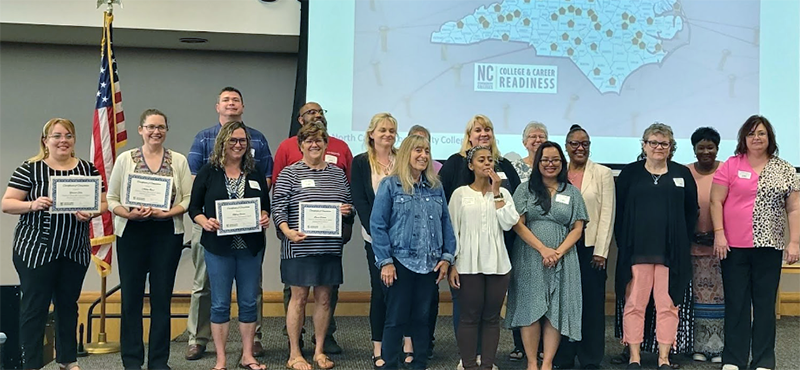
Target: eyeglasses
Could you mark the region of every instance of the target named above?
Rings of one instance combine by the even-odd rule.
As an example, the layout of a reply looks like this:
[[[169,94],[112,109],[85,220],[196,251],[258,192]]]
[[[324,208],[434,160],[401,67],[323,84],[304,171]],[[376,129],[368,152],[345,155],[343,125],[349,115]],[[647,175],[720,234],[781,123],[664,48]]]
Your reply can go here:
[[[322,145],[324,141],[321,139],[306,139],[308,140],[304,140],[303,143],[305,145],[314,145],[314,144],[318,145]]]
[[[559,164],[561,163],[561,159],[559,158],[542,158],[540,161],[540,163],[547,164],[551,164],[551,165],[555,164]]]
[[[246,138],[230,138],[228,141],[228,143],[232,146],[239,144],[243,146],[246,146],[248,143],[248,139]]]
[[[140,127],[142,127],[149,132],[153,132],[157,130],[159,131],[164,132],[168,131],[168,127],[164,125],[144,125]]]
[[[658,147],[663,148],[661,149],[666,149],[670,148],[671,144],[670,142],[662,142],[647,140],[644,141],[649,147],[654,149]]]
[[[319,114],[322,115],[326,114],[328,111],[325,109],[318,110],[316,109],[311,109],[299,114],[302,116],[304,116],[308,114],[313,115]]]
[[[589,148],[589,147],[591,143],[590,141],[568,141],[567,144],[573,148],[576,149],[581,146],[584,148]]]
[[[547,140],[547,136],[541,135],[528,135],[526,138],[530,140],[534,140],[539,139],[545,141]]]
[[[760,137],[766,137],[768,136],[767,132],[763,131],[758,131],[760,132],[751,132],[746,135],[747,137],[752,138],[757,136]]]
[[[75,139],[75,136],[72,134],[63,134],[63,135],[59,133],[60,134],[54,134],[46,136],[51,139],[54,139],[58,141],[62,139],[63,138],[69,141]]]

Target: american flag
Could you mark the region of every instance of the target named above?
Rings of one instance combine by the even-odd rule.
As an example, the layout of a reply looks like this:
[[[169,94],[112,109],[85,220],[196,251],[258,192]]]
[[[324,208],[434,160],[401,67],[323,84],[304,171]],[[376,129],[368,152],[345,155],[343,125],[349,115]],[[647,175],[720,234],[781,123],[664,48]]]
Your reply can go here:
[[[113,16],[107,12],[104,15],[104,23],[101,47],[101,64],[99,86],[96,95],[96,104],[93,117],[92,136],[90,154],[94,164],[102,176],[104,183],[108,185],[107,176],[111,174],[117,150],[125,146],[127,138],[117,66],[113,51],[112,36],[112,26]],[[102,216],[93,219],[90,226],[92,257],[97,266],[98,272],[101,276],[106,276],[111,272],[112,252],[111,245],[115,239],[111,212],[104,212]]]

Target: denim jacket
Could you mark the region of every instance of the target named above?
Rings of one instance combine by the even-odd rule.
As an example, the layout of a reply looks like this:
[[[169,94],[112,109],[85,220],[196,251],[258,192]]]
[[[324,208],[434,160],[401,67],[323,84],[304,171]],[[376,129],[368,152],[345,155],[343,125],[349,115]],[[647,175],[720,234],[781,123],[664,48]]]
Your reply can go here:
[[[409,194],[404,191],[397,176],[390,176],[382,179],[376,194],[370,219],[370,234],[373,240],[372,245],[376,260],[376,264],[379,269],[385,265],[393,263],[393,258],[397,259],[403,266],[416,273],[425,274],[432,272],[439,261],[446,261],[453,264],[456,242],[442,186],[431,188],[430,183],[423,177],[419,183],[415,184],[413,194]]]

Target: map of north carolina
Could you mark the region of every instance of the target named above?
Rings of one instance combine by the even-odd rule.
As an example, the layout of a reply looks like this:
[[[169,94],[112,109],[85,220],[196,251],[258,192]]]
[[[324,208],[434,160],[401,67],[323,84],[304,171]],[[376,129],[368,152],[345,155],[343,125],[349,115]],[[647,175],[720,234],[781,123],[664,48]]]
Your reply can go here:
[[[667,50],[663,41],[674,39],[684,26],[680,2],[676,0],[506,0],[502,2],[481,7],[457,21],[450,21],[442,25],[439,30],[431,35],[431,43],[463,45],[473,44],[488,40],[499,40],[507,42],[524,42],[534,47],[538,56],[569,58],[601,93],[613,92],[619,94],[626,79],[637,69],[648,64],[659,64],[672,50]]]

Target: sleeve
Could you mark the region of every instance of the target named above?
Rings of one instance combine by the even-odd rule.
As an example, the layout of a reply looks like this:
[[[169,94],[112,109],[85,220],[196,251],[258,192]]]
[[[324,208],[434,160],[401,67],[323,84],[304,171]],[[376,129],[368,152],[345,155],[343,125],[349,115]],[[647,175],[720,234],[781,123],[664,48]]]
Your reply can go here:
[[[207,188],[208,179],[211,173],[210,169],[211,169],[210,165],[204,165],[197,173],[192,186],[189,206],[188,211],[189,215],[193,222],[195,217],[198,215],[203,214],[204,205]]]
[[[386,177],[381,182],[377,191],[370,219],[370,235],[373,241],[372,245],[376,260],[375,263],[379,269],[388,264],[393,264],[391,253],[391,246],[389,238],[389,232],[393,201],[390,190],[391,182],[391,177]]]
[[[452,195],[447,207],[450,215],[453,232],[456,242],[456,246],[455,251],[453,254],[454,259],[457,257],[461,248],[459,244],[460,244],[460,232],[461,234],[460,226],[462,213],[461,208],[463,193],[460,189],[456,189]]]
[[[187,156],[187,161],[192,175],[196,175],[203,166],[203,154],[204,152],[202,142],[202,131],[196,135]]]
[[[352,181],[352,169],[353,155],[348,146],[345,143],[345,148],[343,158],[344,162],[344,168],[346,177],[348,181],[348,182]]]
[[[699,214],[699,207],[697,186],[689,168],[681,165],[684,179],[684,210],[685,214],[686,230],[688,234],[688,240],[693,240]]]
[[[446,201],[449,202],[455,187],[458,181],[456,177],[458,173],[458,164],[460,161],[456,156],[460,154],[454,154],[444,163],[439,173],[439,177],[442,183],[442,187],[444,190]]]
[[[527,213],[527,209],[529,193],[527,186],[522,187],[518,187],[514,193],[512,201],[517,212],[519,216],[525,215]]]
[[[570,196],[572,200],[572,209],[573,207],[572,215],[569,226],[569,230],[572,230],[574,227],[576,222],[580,221],[584,221],[584,226],[589,220],[588,212],[583,197],[578,189],[572,185],[568,185]]]
[[[94,176],[101,177],[101,192],[106,193],[108,190],[108,185],[107,187],[106,179],[103,179],[101,174],[97,168],[95,167],[93,163],[86,161],[87,164],[88,162],[89,168],[90,176]]]
[[[265,179],[268,178],[272,179],[273,167],[273,158],[266,138],[261,134],[262,149],[258,151],[258,166],[261,173],[265,175]],[[262,189],[267,189],[266,187]]]
[[[628,164],[620,173],[617,179],[615,193],[616,191],[616,215],[614,225],[614,231],[616,238],[618,248],[622,247],[625,243],[623,221],[625,217],[625,204],[627,199],[628,191],[630,184],[630,174],[633,169]]]
[[[352,161],[352,179],[350,183],[351,189],[351,194],[356,211],[363,227],[368,231],[370,230],[370,216],[372,208],[368,200],[367,183],[369,182],[371,191],[371,179],[365,179],[363,174],[370,173],[369,168],[363,168],[369,166],[368,161],[364,160],[365,156],[359,155]]]
[[[279,176],[282,170],[287,166],[286,153],[285,145],[287,141],[285,140],[280,143],[274,157],[274,162],[272,168],[272,175],[271,177],[273,184],[276,183]]]
[[[269,195],[269,189],[266,183],[266,177],[263,172],[258,171],[257,173],[256,180],[262,190],[260,197],[261,210],[266,211],[268,215],[271,213],[271,203]]]
[[[721,164],[718,169],[715,173],[713,179],[713,183],[727,187],[730,187],[733,178],[730,174],[731,167],[735,167],[733,163],[736,159],[736,157],[731,157]]]
[[[505,202],[504,206],[496,210],[496,214],[498,222],[503,231],[507,231],[511,230],[514,225],[519,221],[520,216],[516,209],[514,200],[509,191],[504,188],[499,189],[503,195]]]
[[[179,192],[178,196],[175,197],[177,205],[182,207],[186,210],[188,210],[191,199],[192,183],[191,172],[187,162],[185,160],[179,162],[177,168],[173,168],[179,180],[180,188],[177,188]]]
[[[273,223],[275,226],[277,231],[280,232],[279,226],[283,223],[288,223],[288,210],[294,179],[294,172],[289,168],[282,170],[273,186],[272,214]]]
[[[615,187],[613,175],[610,169],[604,168],[600,173],[600,181],[601,193],[599,194],[601,202],[599,220],[597,220],[597,231],[594,249],[594,255],[608,258],[609,251],[613,233],[613,229],[616,213],[616,204]]]
[[[16,169],[9,180],[8,187],[14,188],[20,190],[27,192],[31,191],[33,187],[33,183],[31,179],[32,166],[30,161],[25,161]]]
[[[454,261],[454,255],[456,251],[456,240],[450,213],[447,206],[443,204],[442,221],[442,229],[443,251],[441,260],[446,261],[452,265]],[[439,189],[440,195],[444,196],[444,189]]]
[[[346,204],[353,204],[353,200],[349,183],[347,176],[343,172],[339,172],[340,189],[344,189],[344,198]],[[351,212],[348,216],[343,217],[343,222],[348,225],[353,225],[357,211],[356,209],[355,212]]]
[[[126,160],[125,156],[128,152],[120,154],[114,164],[111,174],[108,178],[108,183],[109,183],[107,195],[108,210],[113,212],[115,208],[122,206],[121,201],[121,192],[123,184],[123,178],[127,171]]]
[[[792,192],[800,192],[800,174],[796,173],[795,169],[790,165],[792,164],[787,163],[787,174],[789,183],[789,187],[786,196],[790,196]]]

